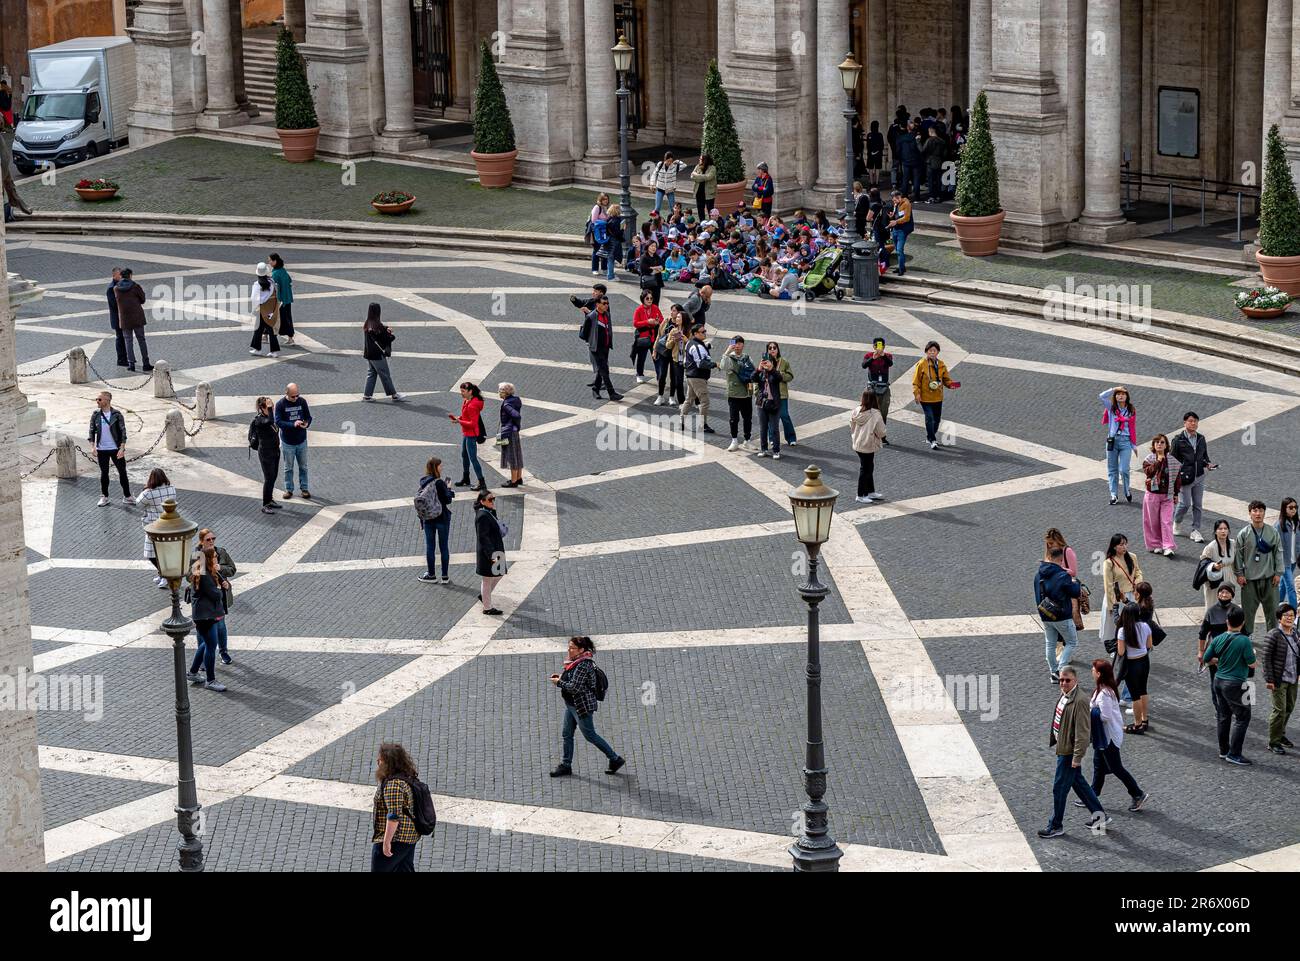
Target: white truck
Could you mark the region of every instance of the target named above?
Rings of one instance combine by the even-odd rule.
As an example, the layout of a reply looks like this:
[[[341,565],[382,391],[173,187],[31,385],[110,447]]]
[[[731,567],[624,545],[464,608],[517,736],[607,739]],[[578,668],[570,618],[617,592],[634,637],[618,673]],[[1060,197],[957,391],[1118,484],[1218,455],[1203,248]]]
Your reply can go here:
[[[48,162],[60,167],[100,155],[126,142],[128,113],[136,99],[136,76],[134,50],[130,37],[79,37],[29,51],[31,90],[17,115],[13,146],[14,164],[22,174],[31,174]]]

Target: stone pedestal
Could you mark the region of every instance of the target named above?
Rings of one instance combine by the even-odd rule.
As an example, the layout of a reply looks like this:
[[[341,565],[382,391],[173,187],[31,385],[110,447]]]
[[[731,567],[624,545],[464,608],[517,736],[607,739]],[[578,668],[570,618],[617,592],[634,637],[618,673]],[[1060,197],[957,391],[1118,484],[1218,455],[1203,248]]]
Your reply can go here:
[[[10,400],[15,418],[16,437],[21,438],[39,434],[45,429],[46,415],[39,405],[30,401],[18,387],[15,377],[15,386]],[[8,319],[11,323],[13,317],[22,305],[40,299],[44,291],[33,282],[22,277],[16,273],[7,273],[8,301]]]
[[[170,365],[167,361],[158,360],[153,363],[152,382],[154,397],[161,399],[171,399],[176,397],[170,373]]]
[[[165,415],[165,443],[168,450],[179,451],[186,449],[187,437],[185,431],[183,415],[180,410],[173,409]]]
[[[307,64],[307,72],[321,129],[318,147],[319,153],[343,157],[369,154],[373,141],[368,110],[368,50],[357,9],[357,0],[313,0],[306,27],[306,43],[299,48]]]
[[[382,65],[384,86],[385,123],[382,135],[375,138],[374,149],[396,153],[428,147],[428,138],[415,129],[413,109],[413,67],[410,55],[402,56],[400,51],[410,51],[412,41],[409,3],[405,0],[383,0],[381,5],[382,45],[388,55],[384,56]]]
[[[128,115],[129,138],[132,146],[140,146],[196,130],[197,111],[194,96],[194,56],[191,51],[191,27],[183,0],[145,0],[135,10],[133,26],[127,31],[134,44],[137,84],[136,101]]]
[[[214,420],[218,418],[215,392],[210,384],[204,382],[197,385],[195,395],[196,401],[195,418],[199,420]]]
[[[78,464],[74,438],[61,432],[56,435],[55,442],[56,449],[55,460],[55,477],[69,479],[78,477]]]
[[[591,176],[593,167],[581,170],[572,158],[573,128],[573,103],[569,80],[571,70],[565,39],[559,32],[559,20],[546,0],[517,0],[509,5],[510,31],[506,39],[504,57],[498,60],[497,71],[505,90],[515,130],[517,147],[516,178],[549,181],[560,180],[572,175]],[[615,110],[611,41],[604,46],[603,59],[609,66],[608,101]],[[615,172],[612,153],[608,162],[594,168],[602,178]],[[596,28],[589,20],[585,28],[589,32]],[[612,9],[610,5],[610,29],[612,33]],[[613,123],[609,132],[617,132]]]

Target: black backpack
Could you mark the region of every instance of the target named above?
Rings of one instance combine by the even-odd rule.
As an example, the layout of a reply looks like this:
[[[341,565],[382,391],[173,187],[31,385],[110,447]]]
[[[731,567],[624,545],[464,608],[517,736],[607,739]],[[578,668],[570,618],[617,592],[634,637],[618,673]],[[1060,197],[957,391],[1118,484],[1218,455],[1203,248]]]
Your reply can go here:
[[[432,836],[436,827],[437,819],[430,789],[425,783],[414,777],[406,776],[399,778],[406,782],[411,789],[413,798],[413,805],[411,813],[418,834],[422,836]]]
[[[597,701],[604,701],[608,690],[609,684],[607,676],[601,668],[593,663],[595,682],[595,693]]]

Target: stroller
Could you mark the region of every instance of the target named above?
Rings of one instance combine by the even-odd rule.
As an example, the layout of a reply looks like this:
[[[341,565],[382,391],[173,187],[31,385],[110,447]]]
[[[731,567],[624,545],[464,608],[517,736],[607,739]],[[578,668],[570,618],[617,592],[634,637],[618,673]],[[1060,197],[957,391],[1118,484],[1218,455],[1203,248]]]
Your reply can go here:
[[[844,292],[838,285],[842,252],[838,247],[831,247],[818,254],[811,267],[800,286],[806,300],[812,301],[819,295],[825,295],[833,292],[837,299],[842,299]]]

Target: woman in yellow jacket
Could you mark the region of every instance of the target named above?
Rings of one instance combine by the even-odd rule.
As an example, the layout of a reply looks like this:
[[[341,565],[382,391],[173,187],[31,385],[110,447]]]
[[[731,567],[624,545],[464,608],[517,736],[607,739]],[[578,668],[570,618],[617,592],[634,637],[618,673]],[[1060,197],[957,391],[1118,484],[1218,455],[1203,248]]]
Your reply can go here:
[[[924,414],[927,440],[931,449],[938,449],[937,432],[941,420],[944,388],[955,389],[960,386],[959,382],[951,380],[945,364],[938,357],[941,345],[936,341],[929,341],[925,348],[925,356],[919,360],[914,369],[912,384],[914,398],[921,406]]]

